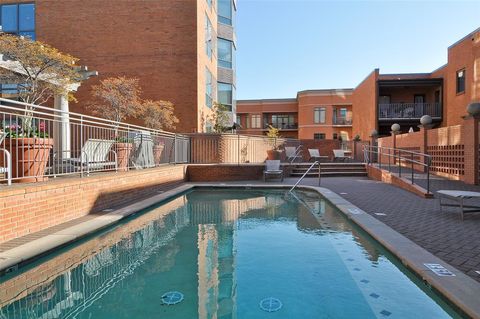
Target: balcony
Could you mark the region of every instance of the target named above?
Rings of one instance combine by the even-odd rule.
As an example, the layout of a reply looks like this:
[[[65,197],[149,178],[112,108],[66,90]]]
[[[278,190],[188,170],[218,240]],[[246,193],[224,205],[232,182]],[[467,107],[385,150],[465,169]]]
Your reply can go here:
[[[347,118],[343,117],[336,117],[338,118],[333,118],[333,125],[346,126],[351,126],[352,124],[352,119]]]
[[[280,130],[296,130],[298,129],[298,125],[297,123],[293,124],[275,123],[264,123],[264,129],[268,129],[270,125],[271,126]]]
[[[378,104],[379,116],[378,114],[379,120],[415,120],[419,119],[424,115],[430,115],[434,119],[441,119],[442,115],[442,103],[389,103],[387,104]]]

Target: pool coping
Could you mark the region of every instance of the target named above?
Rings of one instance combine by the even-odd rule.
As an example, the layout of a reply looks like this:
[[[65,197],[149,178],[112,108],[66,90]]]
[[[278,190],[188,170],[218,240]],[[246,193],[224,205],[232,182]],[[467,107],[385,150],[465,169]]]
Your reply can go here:
[[[302,189],[316,191],[334,205],[349,219],[365,231],[394,255],[405,265],[462,311],[473,318],[480,318],[480,303],[478,299],[480,292],[480,284],[468,276],[429,252],[412,241],[327,188],[311,186],[299,185],[297,189]],[[17,270],[19,266],[51,252],[57,248],[62,247],[112,225],[123,219],[147,208],[169,199],[194,188],[212,187],[217,188],[266,188],[286,189],[292,187],[284,184],[218,183],[186,183],[178,187],[128,205],[48,235],[30,242],[0,253],[0,275],[6,273]],[[430,269],[425,266],[425,263],[440,264],[456,276],[438,276]]]

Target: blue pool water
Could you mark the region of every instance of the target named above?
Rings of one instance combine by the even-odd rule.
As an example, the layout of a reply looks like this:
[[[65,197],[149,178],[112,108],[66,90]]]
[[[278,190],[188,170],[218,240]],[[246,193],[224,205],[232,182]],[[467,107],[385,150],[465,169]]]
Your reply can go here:
[[[315,193],[295,192],[298,199],[280,190],[198,189],[184,194],[141,213],[112,228],[45,258],[0,282],[0,318],[257,318],[458,318],[456,313],[378,244],[350,223],[332,206]]]

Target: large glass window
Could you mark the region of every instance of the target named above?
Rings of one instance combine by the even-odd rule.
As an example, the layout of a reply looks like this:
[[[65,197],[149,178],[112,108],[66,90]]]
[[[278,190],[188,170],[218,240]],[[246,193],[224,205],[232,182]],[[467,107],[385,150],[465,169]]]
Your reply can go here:
[[[218,38],[218,65],[225,68],[233,68],[234,62],[234,46],[232,41],[227,40],[220,38]]]
[[[1,13],[0,16],[0,23],[2,27],[2,31],[8,33],[16,34],[29,37],[35,41],[35,4],[29,3],[24,4],[12,4],[4,5],[0,6]]]
[[[218,0],[218,21],[221,23],[229,25],[233,25],[234,14],[233,1],[234,0]]]
[[[253,114],[255,115],[251,115],[251,128],[261,128],[261,115],[259,114]]]
[[[325,107],[316,107],[318,108],[314,108],[314,123],[325,123],[326,119],[326,111]]]
[[[213,103],[213,80],[212,73],[206,67],[206,101],[205,103],[207,107],[211,108]]]
[[[205,16],[205,42],[206,52],[207,56],[211,59],[212,58],[213,48],[213,40],[212,36],[213,32],[211,21],[209,20],[208,16]]]
[[[223,104],[228,110],[228,111],[232,111],[233,101],[233,88],[232,84],[230,84],[218,82],[218,99],[219,103]]]
[[[326,137],[325,133],[314,133],[314,139],[317,140],[324,140]]]
[[[465,92],[465,69],[463,69],[458,71],[457,70],[456,81],[456,94]]]
[[[294,128],[295,124],[295,119],[293,115],[287,115],[272,115],[272,126],[282,129],[290,129]]]

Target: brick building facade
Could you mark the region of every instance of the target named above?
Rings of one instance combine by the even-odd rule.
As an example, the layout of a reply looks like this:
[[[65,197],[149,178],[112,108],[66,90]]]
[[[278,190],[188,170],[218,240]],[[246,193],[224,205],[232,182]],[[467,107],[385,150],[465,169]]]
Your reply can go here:
[[[431,116],[436,127],[445,127],[464,123],[462,118],[466,113],[466,107],[472,102],[480,100],[480,29],[477,29],[449,47],[447,64],[430,73],[408,74],[381,74],[378,68],[374,70],[354,89],[328,90],[312,90],[298,92],[297,97],[293,99],[267,100],[239,100],[237,110],[237,120],[242,126],[241,133],[265,134],[269,125],[278,126],[281,136],[305,139],[331,139],[340,136],[344,139],[351,139],[358,134],[362,140],[367,140],[374,129],[382,136],[389,136],[392,123],[400,124],[402,133],[412,129],[417,132],[420,118],[426,114]]]
[[[55,47],[80,59],[79,63],[99,72],[99,76],[83,83],[76,96],[79,102],[70,106],[71,111],[89,114],[88,104],[91,99],[91,86],[108,77],[121,76],[138,78],[143,89],[143,97],[156,100],[168,100],[174,103],[176,116],[181,120],[177,127],[177,132],[192,132],[203,131],[208,124],[207,118],[214,100],[225,104],[235,112],[235,44],[234,20],[236,8],[236,0],[203,0],[157,1],[140,0],[130,1],[76,0],[61,1],[55,0],[0,0],[1,23],[3,31],[32,37]]]

